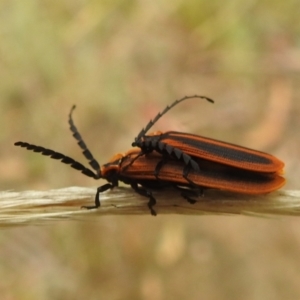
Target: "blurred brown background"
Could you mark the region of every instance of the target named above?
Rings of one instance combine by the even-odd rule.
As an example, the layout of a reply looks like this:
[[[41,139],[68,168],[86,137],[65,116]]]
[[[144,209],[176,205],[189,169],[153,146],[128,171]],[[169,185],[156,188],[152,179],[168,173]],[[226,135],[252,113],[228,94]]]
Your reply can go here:
[[[159,111],[176,99],[185,95],[200,94],[216,99],[214,105],[198,100],[190,100],[180,105],[164,117],[154,129],[187,131],[220,139],[272,153],[286,162],[287,189],[300,189],[300,159],[300,45],[299,2],[292,0],[281,1],[261,0],[198,1],[192,0],[136,1],[73,1],[1,0],[0,5],[0,178],[1,190],[42,190],[72,186],[97,186],[104,182],[95,182],[63,164],[12,146],[15,141],[21,140],[52,148],[85,162],[68,129],[67,116],[72,105],[76,104],[75,121],[88,145],[101,164],[105,163],[114,153],[126,151],[141,128]],[[162,216],[153,217],[149,216],[104,217],[92,222],[62,222],[45,226],[2,229],[0,233],[0,299],[229,299],[300,299],[300,218],[265,218],[204,216],[206,217]]]

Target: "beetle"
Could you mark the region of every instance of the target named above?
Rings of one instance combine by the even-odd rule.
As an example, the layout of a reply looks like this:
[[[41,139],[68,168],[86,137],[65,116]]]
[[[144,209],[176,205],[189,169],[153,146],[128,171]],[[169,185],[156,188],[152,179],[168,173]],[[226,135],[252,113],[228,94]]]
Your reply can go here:
[[[264,194],[278,189],[284,185],[285,180],[277,172],[261,173],[250,170],[246,170],[201,158],[193,155],[193,160],[197,164],[198,169],[193,168],[193,166],[175,157],[167,157],[167,161],[161,153],[152,149],[149,153],[145,153],[138,147],[131,149],[124,154],[118,154],[112,157],[109,162],[101,166],[101,167],[85,144],[74,123],[72,117],[75,106],[73,106],[69,114],[69,125],[74,138],[77,140],[79,147],[83,150],[83,154],[89,162],[91,169],[87,168],[77,161],[70,157],[56,151],[24,142],[16,142],[15,145],[57,159],[88,176],[95,179],[106,179],[108,183],[98,187],[95,197],[95,205],[91,206],[84,206],[88,209],[97,208],[100,206],[100,194],[117,186],[119,181],[129,184],[138,193],[148,198],[148,206],[152,215],[157,215],[153,207],[157,201],[152,194],[152,190],[169,186],[172,186],[180,190],[183,197],[193,204],[195,201],[194,196],[200,196],[205,188],[214,188],[234,192],[248,194]]]
[[[132,148],[124,154],[117,154],[112,157],[109,162],[100,167],[98,162],[94,159],[91,153],[86,147],[78,132],[75,132],[79,143],[93,170],[86,167],[72,158],[53,150],[23,142],[18,142],[14,144],[61,161],[89,177],[96,179],[107,179],[108,183],[98,187],[95,197],[95,205],[82,207],[92,209],[100,207],[100,194],[117,186],[119,181],[129,184],[137,193],[148,198],[148,207],[152,215],[156,215],[154,208],[156,201],[152,193],[153,190],[162,189],[168,187],[172,187],[181,191],[181,196],[193,204],[198,200],[194,198],[203,195],[203,189],[212,188],[238,193],[252,195],[263,194],[271,192],[278,189],[284,185],[286,179],[276,174],[260,174],[255,172],[242,170],[232,167],[223,166],[223,165],[196,158],[196,160],[200,167],[201,171],[190,170],[189,177],[195,184],[191,186],[182,176],[182,171],[185,166],[183,162],[175,159],[170,159],[167,164],[162,165],[157,175],[157,166],[160,162],[162,157],[158,152],[154,151],[152,153],[140,156],[140,148]]]
[[[248,148],[233,144],[193,134],[173,131],[162,132],[160,131],[148,134],[147,133],[156,122],[167,112],[176,105],[188,99],[195,98],[201,98],[213,103],[212,99],[202,96],[187,96],[177,100],[168,106],[146,125],[137,136],[131,146],[141,148],[141,155],[147,154],[155,150],[163,155],[164,159],[158,166],[157,173],[165,161],[166,164],[170,157],[183,161],[186,167],[183,172],[183,177],[191,184],[193,183],[188,177],[189,170],[200,171],[200,167],[195,158],[205,159],[209,161],[243,170],[266,174],[270,174],[275,173],[281,175],[283,172],[284,163],[277,158],[270,154]]]

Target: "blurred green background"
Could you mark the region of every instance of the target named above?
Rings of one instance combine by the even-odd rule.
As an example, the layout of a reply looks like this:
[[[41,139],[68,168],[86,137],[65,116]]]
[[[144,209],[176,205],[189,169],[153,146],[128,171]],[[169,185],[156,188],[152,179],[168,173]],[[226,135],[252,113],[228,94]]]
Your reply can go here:
[[[74,119],[88,145],[100,163],[105,163],[114,153],[126,151],[141,128],[159,111],[176,99],[185,95],[200,94],[216,99],[214,105],[198,100],[189,100],[166,115],[156,126],[156,130],[177,130],[197,133],[273,153],[286,163],[287,189],[300,189],[300,26],[299,19],[300,3],[296,0],[277,1],[231,0],[225,2],[199,0],[128,1],[48,0],[1,0],[0,5],[0,116],[1,120],[0,141],[0,178],[1,190],[42,190],[72,186],[97,186],[104,182],[95,182],[63,164],[12,146],[15,141],[22,140],[54,149],[85,162],[68,129],[67,116],[72,105],[77,104]],[[92,222],[63,222],[37,227],[33,226],[0,230],[0,299],[209,299],[300,299],[300,218],[266,218],[202,216],[148,216],[102,217]]]

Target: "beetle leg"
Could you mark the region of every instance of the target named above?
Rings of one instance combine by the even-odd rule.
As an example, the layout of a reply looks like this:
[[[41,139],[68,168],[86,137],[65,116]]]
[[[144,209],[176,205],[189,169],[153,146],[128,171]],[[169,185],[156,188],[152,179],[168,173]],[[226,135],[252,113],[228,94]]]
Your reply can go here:
[[[134,162],[136,160],[140,157],[144,155],[145,155],[145,154],[142,150],[139,154],[132,159],[131,160],[128,165],[127,164],[124,168],[123,166],[123,171],[126,171],[128,167],[130,167]]]
[[[137,193],[148,198],[149,199],[148,204],[147,203],[149,210],[150,208],[151,215],[156,216],[157,214],[155,210],[153,209],[153,205],[154,207],[156,203],[156,199],[153,196],[151,192],[143,187],[137,185],[139,184],[136,183],[132,183],[131,186],[135,191]]]
[[[181,196],[185,199],[191,204],[194,204],[198,201],[195,199],[191,197],[203,197],[204,194],[203,189],[204,188],[198,187],[193,189],[189,189],[178,186],[174,186],[181,191]]]
[[[159,175],[161,168],[167,163],[168,159],[168,157],[163,155],[162,158],[157,164],[154,171],[154,175],[158,181],[159,179],[160,181]]]
[[[182,175],[185,180],[191,185],[195,188],[199,188],[199,186],[192,181],[192,180],[188,178],[188,176],[192,168],[194,169],[193,166],[192,166],[188,164],[184,166]]]
[[[97,188],[97,191],[95,197],[95,205],[89,206],[82,206],[82,208],[91,209],[95,209],[101,206],[100,199],[100,194],[105,191],[114,187],[115,186],[109,183],[108,183],[106,184],[105,184]]]

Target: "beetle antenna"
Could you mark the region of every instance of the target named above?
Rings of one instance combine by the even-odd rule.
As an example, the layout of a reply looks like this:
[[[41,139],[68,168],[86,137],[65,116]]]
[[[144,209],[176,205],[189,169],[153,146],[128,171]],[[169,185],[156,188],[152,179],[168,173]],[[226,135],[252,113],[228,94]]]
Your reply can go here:
[[[73,134],[73,136],[78,142],[79,147],[83,150],[82,152],[85,157],[89,162],[89,163],[93,170],[95,170],[97,174],[97,177],[100,178],[101,176],[101,169],[99,164],[95,158],[93,156],[91,152],[86,145],[76,127],[74,123],[72,118],[72,114],[74,110],[76,107],[74,104],[69,114],[69,118],[68,122],[70,126],[70,129]]]
[[[178,104],[188,99],[197,98],[199,98],[207,100],[209,102],[214,103],[214,100],[205,96],[196,95],[192,96],[186,96],[173,102],[172,104],[166,107],[163,111],[158,113],[155,118],[148,123],[145,128],[144,127],[135,139],[135,141],[137,141],[141,139],[159,119],[171,109]]]
[[[101,177],[98,173],[95,173],[91,170],[87,168],[83,165],[77,161],[70,157],[56,151],[39,146],[27,143],[28,142],[23,142],[19,141],[14,144],[15,146],[19,146],[27,149],[41,154],[46,156],[50,156],[50,158],[60,160],[64,163],[69,165],[73,168],[80,171],[85,175],[89,177],[91,177],[95,179],[99,179]]]

